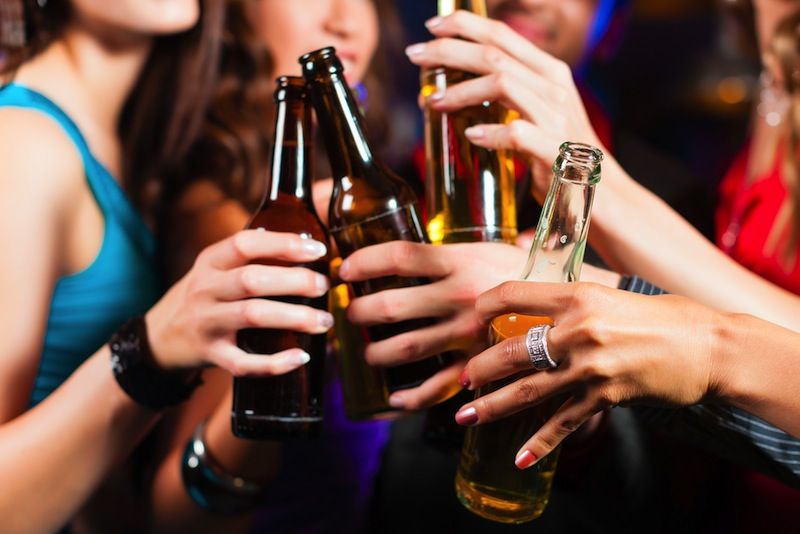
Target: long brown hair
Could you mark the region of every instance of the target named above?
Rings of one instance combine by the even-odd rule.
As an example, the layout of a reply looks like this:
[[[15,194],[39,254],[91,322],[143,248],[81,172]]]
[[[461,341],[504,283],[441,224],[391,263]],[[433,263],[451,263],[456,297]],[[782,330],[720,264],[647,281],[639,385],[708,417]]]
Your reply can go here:
[[[800,148],[800,10],[784,18],[776,28],[771,44],[771,51],[777,60],[784,83],[784,88],[790,99],[790,105],[787,117],[782,166],[782,173],[787,191],[787,199],[779,214],[766,248],[776,250],[784,264],[790,269],[795,265],[800,238],[800,156],[798,152]],[[778,243],[783,244],[778,249]]]
[[[272,63],[269,53],[250,25],[241,1],[229,1],[227,7],[226,22],[219,79],[202,131],[175,180],[170,182],[175,188],[172,193],[177,196],[185,186],[195,179],[207,179],[216,184],[228,197],[238,199],[250,208],[257,201],[262,191],[264,173],[268,171],[272,134],[274,80],[270,76],[272,69]],[[398,17],[392,0],[375,0],[381,31],[379,44],[363,83],[369,95],[369,103],[366,114],[368,126],[375,142],[380,146],[388,139],[388,121],[385,114],[386,88],[391,86],[390,78],[389,59],[401,43],[401,31]],[[324,158],[317,158],[318,162],[324,163]]]
[[[179,34],[157,38],[140,77],[125,106],[117,129],[123,149],[123,183],[132,200],[146,217],[151,217],[156,212],[162,189],[159,178],[165,176],[187,153],[203,123],[206,107],[215,86],[225,11],[224,0],[202,0],[200,21],[190,30]],[[69,0],[51,0],[42,6],[35,0],[0,0],[0,14],[5,30],[0,33],[0,53],[3,57],[0,72],[4,83],[12,79],[17,68],[43,50],[59,37],[71,17]]]

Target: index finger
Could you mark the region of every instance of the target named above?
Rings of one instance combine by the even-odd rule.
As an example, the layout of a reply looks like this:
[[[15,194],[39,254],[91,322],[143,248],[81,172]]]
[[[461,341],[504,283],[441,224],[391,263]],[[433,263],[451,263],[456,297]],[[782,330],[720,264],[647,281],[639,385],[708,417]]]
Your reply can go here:
[[[563,69],[565,64],[534,45],[503,22],[483,17],[463,10],[459,10],[452,14],[442,18],[436,17],[425,24],[431,33],[438,37],[461,37],[478,43],[494,45],[502,50],[521,63],[543,75],[548,75],[556,69]]]
[[[239,231],[232,236],[210,246],[203,251],[198,259],[202,261],[207,261],[212,267],[222,270],[227,270],[247,264],[253,261],[266,259],[296,263],[307,262],[321,258],[327,254],[327,247],[323,243],[304,237],[299,234],[273,232],[260,229]]]
[[[415,277],[422,276],[432,278],[440,278],[448,275],[450,271],[440,247],[426,244],[403,241],[394,241],[367,247],[357,251],[344,260],[338,273],[342,279],[349,282],[367,280],[385,276],[395,275],[405,277]]]
[[[568,308],[572,300],[576,287],[576,283],[543,283],[527,281],[510,281],[502,284],[480,295],[476,302],[476,310],[481,321],[487,324],[496,317],[508,313],[516,313],[526,315],[554,317]]]

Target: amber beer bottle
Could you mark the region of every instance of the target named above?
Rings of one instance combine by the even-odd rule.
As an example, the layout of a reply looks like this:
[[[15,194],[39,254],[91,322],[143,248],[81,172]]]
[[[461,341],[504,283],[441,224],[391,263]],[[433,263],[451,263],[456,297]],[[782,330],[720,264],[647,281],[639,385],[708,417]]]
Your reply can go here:
[[[302,56],[300,60],[333,171],[334,185],[329,212],[329,228],[341,256],[345,259],[356,250],[372,245],[397,240],[426,243],[427,237],[421,224],[413,191],[405,182],[379,161],[367,138],[362,117],[355,98],[345,81],[342,65],[333,48],[329,47]],[[447,365],[440,355],[428,359],[387,369],[386,374],[389,391],[416,387]],[[429,279],[389,276],[352,284],[354,294],[358,297],[389,289],[429,284]],[[410,320],[392,324],[368,327],[369,338],[375,342],[434,324],[432,320]]]
[[[326,334],[309,334],[277,329],[246,329],[238,332],[237,341],[240,348],[251,353],[272,354],[291,348],[301,348],[311,356],[309,363],[285,375],[265,378],[234,378],[232,418],[233,433],[238,437],[256,439],[280,439],[298,437],[313,437],[318,435],[322,418],[322,404]],[[312,147],[312,111],[307,99],[304,80],[299,77],[282,77],[277,79],[275,136],[270,179],[261,204],[246,228],[295,233],[325,243],[327,235],[314,207],[311,191]],[[274,300],[326,310],[328,303],[327,295],[316,298],[285,296]],[[301,266],[329,276],[329,259],[324,257]],[[273,265],[290,266],[280,262],[269,262]]]
[[[485,518],[506,523],[522,523],[540,516],[548,501],[554,472],[556,468],[558,449],[530,468],[521,471],[514,464],[516,454],[522,446],[541,426],[558,406],[539,405],[496,422],[468,428],[455,481],[457,497],[469,510]],[[521,279],[530,281],[571,282],[578,280],[582,263],[595,187],[600,179],[601,152],[592,146],[576,143],[564,143],[553,167],[554,178],[544,204],[529,257]],[[496,318],[489,329],[494,344],[512,337],[524,336],[532,326],[550,323],[550,318],[508,314]],[[494,392],[527,374],[523,373],[486,385],[478,390],[476,398]]]
[[[428,235],[434,244],[441,243],[487,241],[513,242],[517,236],[514,163],[510,153],[505,150],[493,150],[474,145],[464,135],[464,129],[480,124],[506,123],[510,118],[508,110],[498,103],[489,101],[453,112],[441,112],[431,106],[433,95],[446,93],[449,87],[477,76],[461,71],[443,68],[421,70],[421,94],[424,105],[425,125],[427,224]],[[458,9],[470,11],[481,16],[487,16],[485,0],[438,0],[438,15],[445,16]]]

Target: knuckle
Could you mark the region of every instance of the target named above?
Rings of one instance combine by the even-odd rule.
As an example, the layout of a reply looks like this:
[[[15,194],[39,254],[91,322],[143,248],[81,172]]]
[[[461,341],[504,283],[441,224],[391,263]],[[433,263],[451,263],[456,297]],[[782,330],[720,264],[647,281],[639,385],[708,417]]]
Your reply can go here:
[[[503,364],[507,367],[515,368],[520,356],[520,343],[518,339],[512,338],[504,341],[501,345],[500,357]]]
[[[249,256],[249,237],[247,233],[243,231],[235,233],[231,238],[231,244],[234,251],[240,259],[247,259]]]
[[[520,150],[524,147],[525,141],[524,125],[522,121],[518,120],[513,120],[508,126],[508,135],[511,147],[515,150]]]
[[[261,318],[261,310],[260,303],[256,300],[249,300],[241,303],[240,306],[240,315],[243,323],[248,326],[253,327],[259,325]]]
[[[488,65],[494,70],[499,70],[503,63],[504,59],[504,54],[498,49],[493,46],[485,46],[481,54],[483,62]]]
[[[499,303],[504,309],[515,305],[518,292],[517,291],[516,283],[512,281],[508,281],[502,283],[498,288],[497,298]]]
[[[557,446],[559,442],[558,437],[555,432],[551,433],[545,432],[538,436],[537,441],[539,442],[540,446],[544,453],[548,453],[554,450]]]
[[[414,248],[412,243],[405,241],[397,241],[391,244],[390,255],[392,265],[397,266],[404,265],[410,261],[414,253]]]
[[[475,408],[480,420],[495,420],[497,416],[497,413],[492,403],[485,397],[482,397],[474,401],[473,405]]]
[[[511,75],[504,71],[500,71],[492,75],[493,79],[493,84],[495,87],[497,95],[507,94],[510,90],[512,85]]]
[[[541,400],[541,392],[535,380],[530,379],[533,377],[528,377],[518,381],[516,387],[516,394],[522,403],[527,405],[534,404]]]
[[[399,320],[397,307],[385,294],[378,296],[379,300],[379,317],[383,323],[395,323]]]
[[[420,355],[421,349],[420,343],[410,335],[408,335],[398,340],[397,353],[403,361],[413,360]]]
[[[239,270],[237,278],[239,286],[244,294],[252,296],[256,295],[258,291],[257,273],[255,267],[249,266]]]

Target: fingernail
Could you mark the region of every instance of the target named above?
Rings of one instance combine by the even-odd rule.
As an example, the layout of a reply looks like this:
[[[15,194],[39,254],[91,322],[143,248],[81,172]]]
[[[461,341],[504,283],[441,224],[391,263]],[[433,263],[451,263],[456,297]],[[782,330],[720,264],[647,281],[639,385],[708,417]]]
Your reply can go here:
[[[347,280],[350,268],[349,260],[344,260],[340,265],[338,273],[339,273],[339,277],[343,280]]]
[[[309,354],[303,351],[300,352],[300,353],[296,355],[296,362],[300,365],[304,365],[310,362],[311,358]]]
[[[315,285],[318,292],[323,294],[329,290],[329,283],[328,278],[320,274],[315,275]]]
[[[520,469],[525,469],[531,466],[536,462],[537,458],[529,450],[525,450],[516,456],[515,465]]]
[[[397,409],[404,409],[405,405],[405,402],[402,396],[397,394],[395,394],[390,396],[389,401],[390,406]]]
[[[467,369],[465,368],[460,375],[459,379],[459,383],[466,389],[470,389],[471,382],[469,378]]]
[[[434,28],[438,26],[443,22],[443,18],[438,16],[437,16],[430,19],[425,22],[425,26],[430,29]]]
[[[426,45],[423,43],[414,44],[409,46],[405,49],[405,53],[409,56],[415,56],[420,54],[425,51]]]
[[[455,416],[456,422],[461,425],[470,426],[476,424],[478,421],[478,415],[476,410],[474,407],[471,407],[460,410]]]
[[[331,328],[334,324],[334,320],[333,316],[329,313],[325,312],[319,312],[317,316],[317,322],[319,326],[327,329]]]
[[[484,137],[485,133],[483,128],[477,127],[470,127],[466,128],[464,132],[466,136],[475,139],[479,139]]]
[[[445,96],[445,90],[443,89],[438,89],[437,91],[430,95],[430,100],[435,101],[441,101]]]
[[[310,255],[313,255],[313,257],[318,258],[324,256],[327,252],[327,248],[324,244],[320,242],[315,240],[310,239],[308,240],[304,240],[301,246],[303,251]]]

